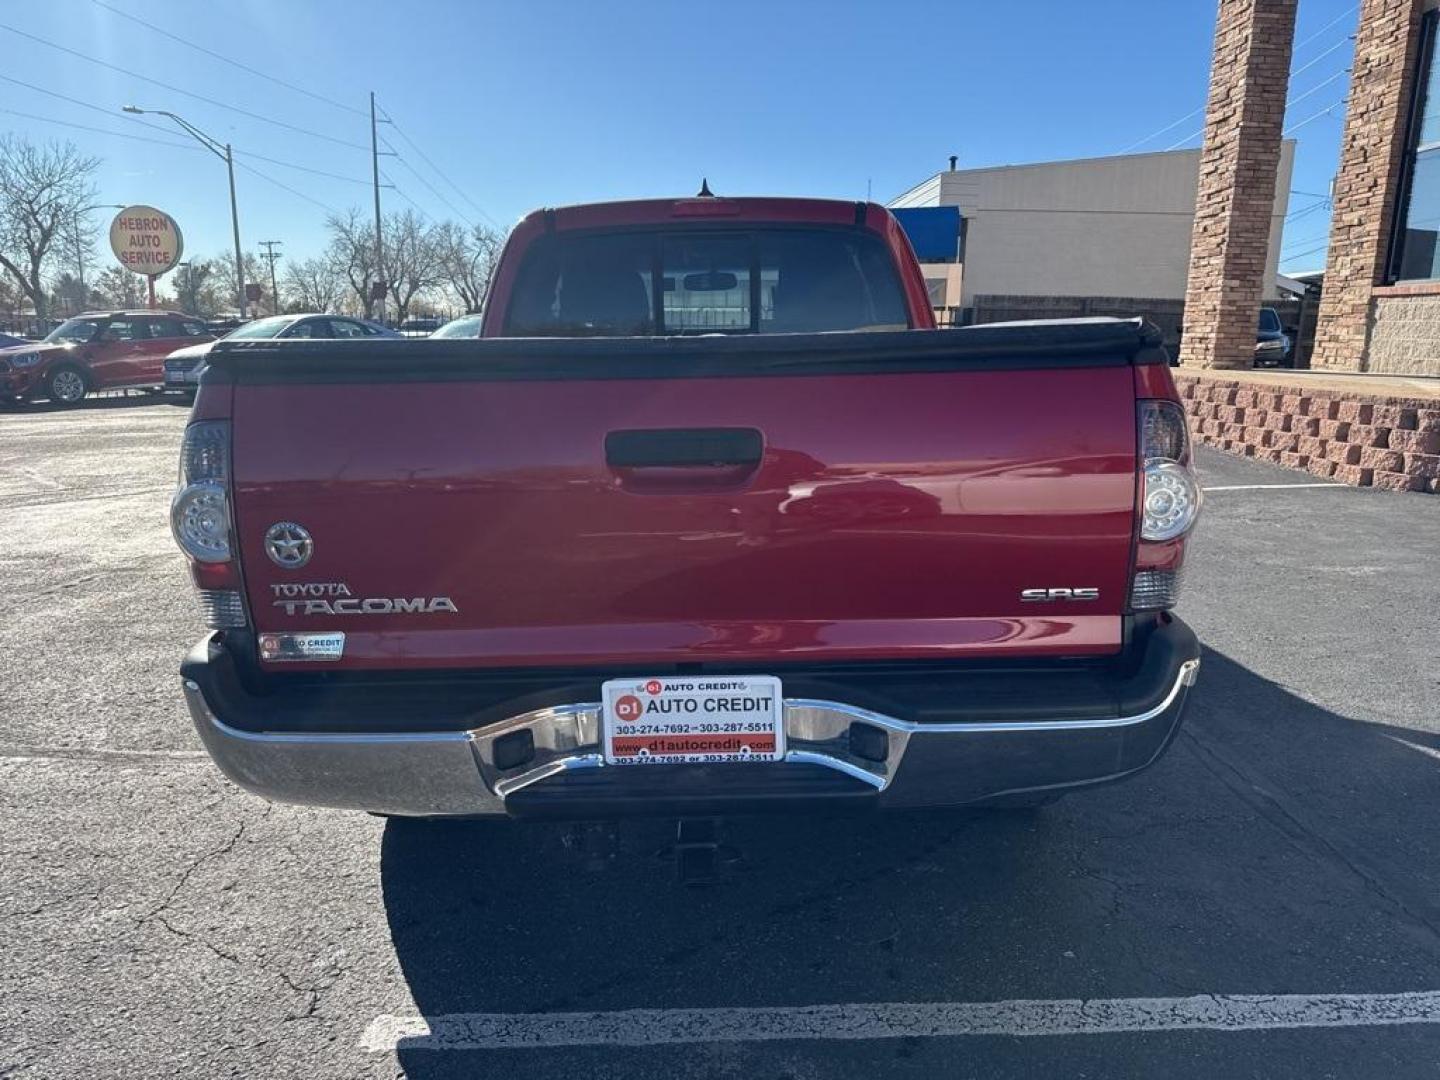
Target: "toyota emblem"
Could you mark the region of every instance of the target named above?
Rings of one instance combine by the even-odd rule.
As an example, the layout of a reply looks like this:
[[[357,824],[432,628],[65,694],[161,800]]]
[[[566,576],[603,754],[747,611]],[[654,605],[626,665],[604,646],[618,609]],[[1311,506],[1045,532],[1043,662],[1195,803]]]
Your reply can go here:
[[[285,521],[273,524],[267,531],[264,538],[265,551],[273,563],[285,569],[297,569],[307,564],[313,553],[314,543],[310,533],[302,526],[293,522]]]

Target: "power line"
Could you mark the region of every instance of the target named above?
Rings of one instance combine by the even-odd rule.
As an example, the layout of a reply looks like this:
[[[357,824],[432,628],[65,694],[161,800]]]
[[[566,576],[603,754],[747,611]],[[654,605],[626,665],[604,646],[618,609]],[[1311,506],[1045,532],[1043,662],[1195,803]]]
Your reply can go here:
[[[208,97],[134,72],[0,22],[0,30],[5,30],[27,39],[115,72],[253,119],[314,138],[355,149],[368,149],[361,145],[303,128]]]
[[[1311,42],[1317,39],[1330,29],[1347,18],[1356,11],[1358,5],[1352,5],[1337,17],[1301,42],[1294,46],[1292,52],[1298,52]]]
[[[387,181],[387,186],[412,206],[423,218],[433,221],[432,216],[402,188],[395,184],[392,178],[382,172],[381,177]]]
[[[1317,119],[1318,119],[1332,112],[1336,108],[1348,104],[1348,99],[1342,98],[1329,106],[1296,123],[1285,129],[1282,133],[1287,135]]]
[[[372,181],[342,175],[240,149],[233,148],[235,154],[276,165],[332,179],[369,186]],[[8,76],[0,73],[0,79],[101,114],[111,118],[117,114],[112,110]],[[158,131],[168,133],[173,129],[124,114],[120,114],[129,122]],[[190,147],[184,144],[166,142],[165,145],[172,145]],[[111,134],[122,135],[118,131]],[[50,121],[60,123],[64,121]]]
[[[331,179],[367,186],[371,184],[370,180],[341,175],[269,157],[251,152],[232,148],[235,155],[249,158]]]
[[[104,115],[113,119],[116,115],[115,110],[106,108],[30,83],[0,73],[0,79],[5,81]],[[121,114],[124,119],[131,123],[169,134],[173,132],[173,128],[147,121],[125,114]]]
[[[1316,84],[1310,89],[1286,102],[1286,109],[1311,96],[1331,83],[1349,74],[1349,69],[1342,69]]]
[[[298,93],[345,111],[363,116],[363,111],[318,93],[306,89],[240,62],[159,27],[130,13],[121,10],[102,0],[90,0],[93,4],[121,17],[145,27],[159,34],[234,67]]]
[[[1344,47],[1351,39],[1347,33],[1342,39],[1301,66],[1290,71],[1287,78],[1292,79],[1306,71],[1327,56]],[[1204,112],[1206,107],[1202,105],[1179,119],[1125,148],[1119,153],[1124,153],[1178,126],[1187,120]],[[1353,6],[1344,13],[1313,34],[1294,48],[1293,52],[1298,52],[1356,10]],[[1204,131],[1203,127],[1165,149],[1166,152],[1179,148]],[[1307,96],[1320,86],[1325,85],[1341,75],[1347,73],[1346,69],[1308,91],[1303,95],[1286,103],[1287,108],[1295,101]]]
[[[1318,240],[1327,239],[1330,231],[1328,227],[1323,233],[1289,239],[1282,247],[1282,252],[1288,248],[1303,244],[1313,243]]]
[[[403,156],[396,154],[396,160],[408,170],[418,180],[441,202],[453,213],[464,222],[469,220],[466,214],[460,210],[406,160]]]
[[[175,141],[163,140],[78,123],[0,107],[0,113],[64,127],[159,145],[188,150],[203,150],[199,145],[183,144]]]
[[[1329,198],[1322,198],[1321,200],[1308,206],[1292,212],[1285,217],[1285,222],[1292,222],[1305,217],[1320,210],[1329,208]]]
[[[415,151],[426,164],[468,204],[481,216],[497,228],[502,227],[458,185],[453,182],[424,152],[385,111],[385,118],[398,135]]]
[[[340,214],[339,210],[292,187],[256,168],[238,160],[235,164],[239,167],[296,196],[319,207],[336,216]]]
[[[1315,65],[1322,59],[1350,43],[1350,36],[1346,35],[1341,40],[1300,67],[1291,71],[1288,76],[1293,79]]]
[[[1321,82],[1312,86],[1303,94],[1298,95],[1283,103],[1287,110],[1297,101],[1303,101],[1324,86],[1331,84],[1343,75],[1348,75],[1349,71],[1348,67],[1332,74],[1331,78],[1325,79]],[[1205,134],[1204,127],[1199,131],[1192,131],[1177,143],[1167,146],[1165,150],[1177,150],[1194,138],[1197,135]],[[1314,117],[1307,118],[1281,132],[1282,135],[1288,135],[1297,128],[1303,127],[1311,121],[1316,119]],[[1335,108],[1335,105],[1331,105],[1331,108]],[[1329,109],[1325,109],[1325,113],[1329,111]]]
[[[1303,258],[1328,248],[1328,238],[1327,241],[1312,248],[1307,250],[1291,254],[1284,259],[1285,262],[1293,263],[1297,259]]]
[[[1171,130],[1190,119],[1205,112],[1206,106],[1202,106],[1186,114],[1175,121],[1138,140],[1117,153],[1124,154],[1137,147]]]

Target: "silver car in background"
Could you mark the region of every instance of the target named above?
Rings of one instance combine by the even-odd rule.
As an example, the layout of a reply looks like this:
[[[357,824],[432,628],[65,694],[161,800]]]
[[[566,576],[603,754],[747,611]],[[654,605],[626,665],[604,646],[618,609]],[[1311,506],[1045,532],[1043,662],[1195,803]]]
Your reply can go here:
[[[432,332],[429,336],[433,338],[449,339],[454,338],[473,338],[479,336],[483,315],[476,313],[457,317]]]
[[[397,338],[401,335],[378,324],[354,317],[316,313],[271,316],[243,324],[220,340],[305,339],[332,339]],[[206,359],[215,342],[211,341],[177,350],[169,355],[164,362],[164,388],[192,391],[197,384]]]

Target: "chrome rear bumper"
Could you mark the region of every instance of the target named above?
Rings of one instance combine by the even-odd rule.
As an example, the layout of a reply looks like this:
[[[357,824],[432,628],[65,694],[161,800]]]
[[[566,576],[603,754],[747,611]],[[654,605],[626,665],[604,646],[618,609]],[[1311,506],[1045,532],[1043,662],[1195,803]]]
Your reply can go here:
[[[513,813],[517,794],[533,795],[577,770],[601,770],[620,795],[631,778],[658,769],[605,766],[600,747],[600,704],[587,702],[531,710],[474,730],[392,733],[314,733],[240,730],[217,716],[198,681],[184,678],[184,694],[196,729],[217,766],[239,786],[274,800],[407,816],[497,816]],[[1026,793],[1058,791],[1114,780],[1144,768],[1159,757],[1177,729],[1186,693],[1199,671],[1199,654],[1178,658],[1168,690],[1156,703],[1135,714],[1088,719],[939,723],[910,722],[837,701],[796,698],[785,700],[786,766],[819,767],[851,779],[860,793],[885,806],[961,805]],[[521,764],[506,768],[502,739],[527,731],[533,750]],[[727,805],[724,784],[709,792],[718,807]],[[698,783],[709,783],[715,772],[694,767]],[[738,765],[720,769],[782,768]],[[693,768],[666,765],[667,772]]]

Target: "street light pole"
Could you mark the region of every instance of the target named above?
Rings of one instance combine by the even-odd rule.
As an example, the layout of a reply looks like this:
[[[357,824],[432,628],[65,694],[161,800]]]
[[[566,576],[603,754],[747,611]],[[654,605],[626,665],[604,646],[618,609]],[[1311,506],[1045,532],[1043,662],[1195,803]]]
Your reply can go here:
[[[123,204],[95,204],[77,209],[74,213],[72,220],[72,230],[77,262],[77,274],[80,291],[80,311],[84,310],[88,293],[85,280],[85,264],[80,227],[80,220],[82,215],[96,209],[106,208],[115,209],[126,209]]]
[[[246,303],[243,256],[238,221],[238,208],[235,185],[232,147],[228,144],[222,144],[190,124],[181,117],[169,111],[144,109],[131,105],[125,105],[121,111],[134,114],[148,113],[165,116],[173,121],[204,147],[226,162],[228,175],[234,246],[238,307],[241,320],[245,319],[247,310]]]

